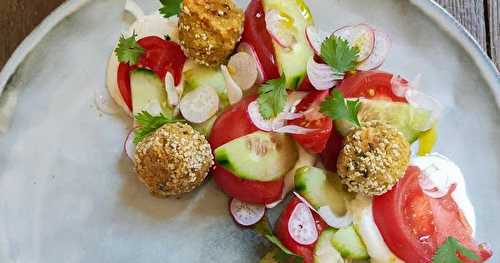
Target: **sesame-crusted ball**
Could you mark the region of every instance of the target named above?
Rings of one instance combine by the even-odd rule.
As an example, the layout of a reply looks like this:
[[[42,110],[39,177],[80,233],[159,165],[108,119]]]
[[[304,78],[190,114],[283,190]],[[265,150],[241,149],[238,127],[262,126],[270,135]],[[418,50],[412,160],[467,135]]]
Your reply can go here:
[[[350,192],[361,193],[368,196],[380,195],[390,190],[404,174],[409,163],[410,155],[410,146],[403,134],[393,127],[378,121],[366,122],[362,128],[355,129],[348,134],[345,140],[343,148],[337,161],[337,169],[339,176]]]
[[[223,63],[233,51],[242,34],[243,30],[244,15],[242,10],[236,6],[232,0],[184,0],[182,6],[179,16],[179,37],[182,48],[188,57],[203,65],[210,66],[217,66]]]
[[[203,182],[207,175],[211,166],[214,164],[213,157],[210,146],[204,136],[200,134],[187,124],[175,123],[164,125],[142,141],[136,146],[135,161],[135,169],[139,179],[143,182],[151,193],[158,197],[165,197],[174,196],[193,191],[197,187]]]

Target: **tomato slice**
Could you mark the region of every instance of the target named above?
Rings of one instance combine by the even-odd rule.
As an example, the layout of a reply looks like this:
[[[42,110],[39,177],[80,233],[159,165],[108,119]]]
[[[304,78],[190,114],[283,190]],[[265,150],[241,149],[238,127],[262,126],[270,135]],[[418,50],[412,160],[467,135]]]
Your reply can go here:
[[[388,100],[400,102],[407,102],[405,98],[399,97],[394,94],[392,90],[391,83],[393,76],[393,74],[381,71],[366,71],[362,72],[357,72],[351,75],[348,75],[341,83],[338,87],[338,90],[341,91],[346,98],[350,98],[363,97],[369,99],[375,99]]]
[[[241,179],[223,168],[216,165],[212,173],[215,181],[221,190],[230,196],[245,202],[257,204],[268,204],[276,201],[280,199],[282,194],[284,179],[282,178],[278,180],[270,182],[261,182]],[[249,104],[256,99],[256,96],[248,96],[238,103],[226,110],[216,121],[212,129],[209,140],[212,150],[228,142],[259,130],[251,121],[248,115],[247,110]]]
[[[318,116],[311,119],[308,116],[289,121],[288,124],[295,125],[316,130],[305,134],[293,134],[292,137],[307,150],[312,153],[318,154],[324,150],[333,127],[333,124],[331,119],[319,113],[319,107],[322,101],[329,95],[329,91],[312,91],[296,106],[297,112],[305,112],[307,111]]]
[[[484,260],[490,257],[491,253],[484,247],[476,244],[472,237],[472,231],[461,211],[451,196],[451,192],[443,198],[436,199],[426,196],[421,189],[417,179],[421,173],[420,169],[416,167],[409,167],[405,175],[392,190],[382,196],[376,196],[373,200],[373,213],[375,222],[381,233],[385,242],[393,253],[401,259],[409,263],[426,263],[431,262],[437,248],[451,235],[467,247],[472,250]]]
[[[265,15],[263,7],[262,0],[252,0],[248,6],[245,13],[245,19],[244,30],[241,42],[245,42],[251,45],[254,49],[262,67],[264,81],[279,78],[280,74],[275,58],[275,53],[272,39],[266,28]]]
[[[126,63],[120,63],[118,69],[117,77],[118,87],[125,103],[132,112],[132,101],[130,81],[130,72],[136,68],[145,68],[153,70],[162,81],[164,79],[167,72],[169,72],[173,75],[175,85],[178,85],[181,81],[183,68],[187,58],[178,44],[172,41],[168,41],[156,36],[149,36],[139,40],[138,44],[146,50],[141,56],[137,65],[130,66]]]
[[[291,200],[287,206],[282,212],[275,226],[275,231],[276,235],[280,240],[284,246],[294,253],[298,255],[303,257],[305,263],[312,263],[314,256],[314,250],[315,244],[307,245],[302,245],[293,240],[291,236],[288,231],[288,221],[290,220],[292,213],[294,209],[298,204],[302,202],[300,199],[294,196]],[[319,234],[329,227],[321,218],[321,217],[314,212],[312,212],[314,218],[316,222],[316,227]]]

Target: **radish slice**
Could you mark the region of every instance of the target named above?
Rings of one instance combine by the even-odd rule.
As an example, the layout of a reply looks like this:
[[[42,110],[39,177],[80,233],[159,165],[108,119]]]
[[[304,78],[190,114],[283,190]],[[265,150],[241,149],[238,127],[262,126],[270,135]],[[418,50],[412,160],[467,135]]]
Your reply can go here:
[[[231,105],[235,104],[240,101],[243,97],[243,93],[241,88],[240,87],[234,80],[229,72],[228,68],[224,65],[221,65],[221,70],[225,80],[226,89],[228,98]]]
[[[173,75],[169,72],[166,73],[164,83],[165,81],[165,88],[167,95],[167,99],[170,106],[173,107],[177,106],[179,103],[179,98],[182,94],[183,90],[183,81],[178,85],[180,86],[175,86],[174,81]]]
[[[307,205],[303,203],[298,203],[294,209],[289,220],[288,225],[288,231],[293,240],[298,243],[302,245],[310,245],[314,243],[318,238],[318,230],[317,232],[315,221],[311,212],[311,211]]]
[[[216,92],[212,87],[208,86],[203,86],[188,93],[181,99],[180,104],[180,111],[184,118],[190,122],[195,123],[201,123],[211,118],[218,111],[219,105],[219,98]]]
[[[125,10],[129,12],[131,14],[137,19],[145,15],[143,11],[135,1],[131,0],[127,0],[125,4]]]
[[[318,213],[327,224],[332,227],[337,228],[341,228],[346,227],[352,224],[353,220],[352,216],[350,212],[348,212],[343,216],[338,216],[333,212],[329,206],[324,206],[319,208]]]
[[[230,202],[229,211],[236,223],[242,226],[249,226],[253,225],[257,223],[264,217],[266,209],[264,205],[257,205],[244,203],[237,199],[233,198]]]
[[[320,30],[318,29],[314,26],[310,25],[311,26],[307,26],[305,32],[308,43],[315,53],[316,55],[320,55],[321,53],[321,46],[325,39],[329,37],[331,34]]]
[[[420,131],[426,131],[432,128],[437,120],[439,120],[442,115],[444,109],[442,105],[434,98],[426,94],[415,89],[410,89],[406,92],[405,97],[409,104],[415,107],[430,111],[431,117],[427,122],[414,128]]]
[[[269,120],[265,120],[262,116],[259,109],[259,105],[257,99],[249,104],[247,110],[250,118],[252,122],[255,126],[261,130],[266,131],[273,131],[273,127],[275,127],[279,128],[283,126],[284,126],[285,122],[284,120],[274,119]]]
[[[348,41],[351,46],[359,48],[359,57],[357,61],[360,62],[366,60],[371,54],[374,49],[375,43],[375,34],[373,29],[369,26],[365,24],[361,24],[354,26],[350,26],[344,27],[334,32],[337,37],[341,37]]]
[[[287,125],[273,131],[277,133],[297,134],[301,134],[301,135],[316,131],[316,129],[305,128],[300,126],[292,125]]]
[[[391,46],[391,41],[389,36],[385,33],[379,30],[375,30],[375,45],[372,53],[365,61],[361,62],[358,66],[358,70],[365,71],[375,69],[382,65],[388,53]]]
[[[307,64],[307,72],[308,78],[311,83],[315,89],[320,90],[327,90],[335,86],[338,80],[342,80],[345,74],[334,72],[330,66],[326,64],[321,63],[317,63],[313,58],[310,58]]]
[[[298,199],[302,201],[302,203],[306,204],[309,208],[310,209],[315,212],[319,214],[319,213],[306,199],[296,192],[293,192],[293,193]]]
[[[238,52],[230,58],[227,66],[231,75],[233,79],[239,86],[242,90],[246,90],[250,89],[254,85],[257,80],[258,74],[257,65],[255,59],[249,54],[245,52]]]
[[[293,34],[292,29],[288,28],[288,23],[290,23],[289,19],[281,15],[280,11],[276,9],[273,9],[266,12],[265,15],[266,28],[269,33],[273,39],[277,42],[277,44],[285,48],[289,48],[298,41]]]
[[[262,83],[264,79],[264,72],[263,67],[260,62],[254,48],[249,44],[245,42],[241,42],[243,43],[240,43],[237,49],[238,52],[244,52],[252,56],[253,57],[256,64],[257,69],[258,73],[256,81],[256,83]]]
[[[128,133],[124,142],[123,149],[124,151],[127,155],[129,159],[133,162],[135,161],[135,157],[136,145],[133,143],[134,135],[135,128]]]

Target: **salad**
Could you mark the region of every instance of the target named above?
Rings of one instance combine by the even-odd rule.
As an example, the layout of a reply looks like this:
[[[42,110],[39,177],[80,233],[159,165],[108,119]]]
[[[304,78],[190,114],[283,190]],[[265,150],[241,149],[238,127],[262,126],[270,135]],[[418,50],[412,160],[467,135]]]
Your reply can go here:
[[[135,127],[126,138],[124,148],[133,163],[139,180],[157,197],[170,197],[185,194],[201,186],[209,175],[230,199],[229,212],[236,224],[252,228],[269,242],[269,251],[260,262],[416,262],[485,262],[493,255],[490,248],[474,239],[476,224],[474,209],[467,195],[464,177],[459,167],[449,158],[431,151],[437,139],[437,128],[443,109],[437,100],[419,90],[418,76],[410,81],[396,74],[380,70],[391,48],[390,37],[380,28],[364,23],[334,28],[320,28],[314,24],[313,16],[304,0],[252,0],[244,11],[231,0],[161,0],[161,10],[146,16],[135,2],[128,0],[125,8],[136,20],[121,37],[108,63],[107,86],[112,99],[131,117]],[[284,208],[273,227],[265,214],[282,202]]]

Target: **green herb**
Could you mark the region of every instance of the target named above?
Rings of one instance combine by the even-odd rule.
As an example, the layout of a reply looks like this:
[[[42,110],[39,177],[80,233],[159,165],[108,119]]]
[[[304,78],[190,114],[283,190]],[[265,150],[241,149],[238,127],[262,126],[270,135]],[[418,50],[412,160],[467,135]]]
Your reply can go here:
[[[178,15],[180,11],[182,2],[184,2],[181,0],[160,0],[162,6],[159,10],[160,14],[161,14],[166,18],[168,18],[172,16]]]
[[[171,39],[170,35],[166,34],[165,36],[164,34],[164,39],[168,41],[172,40]]]
[[[134,140],[134,144],[138,144],[140,142],[149,135],[164,125],[169,123],[182,122],[183,120],[168,118],[161,114],[157,116],[154,116],[144,110],[143,112],[139,113],[135,116],[136,121],[139,125],[139,128],[136,129],[135,134]]]
[[[480,257],[470,250],[464,246],[455,238],[450,236],[447,239],[445,243],[439,247],[436,253],[432,259],[432,263],[460,263],[464,262],[458,258],[457,253],[464,257],[465,257],[471,260],[476,261],[480,259]]]
[[[359,49],[356,47],[351,47],[348,42],[348,41],[340,37],[332,35],[323,42],[321,46],[321,56],[326,63],[332,67],[335,72],[342,73],[354,70],[356,67],[356,62],[359,56]]]
[[[137,64],[141,55],[143,54],[144,50],[138,43],[136,40],[137,35],[134,33],[131,37],[126,38],[122,35],[120,38],[117,48],[115,49],[115,53],[117,57],[119,62],[127,63],[131,65]]]
[[[258,102],[259,106],[259,110],[264,119],[268,120],[275,117],[282,112],[287,102],[288,98],[286,88],[286,81],[284,75],[281,78],[268,81],[260,87],[259,94]]]
[[[345,120],[351,122],[359,127],[360,123],[358,117],[358,113],[361,107],[361,103],[359,99],[354,101],[345,99],[341,92],[334,90],[331,95],[326,98],[322,103],[320,107],[320,111],[331,118],[333,120]]]
[[[254,227],[254,230],[265,238],[275,246],[272,251],[273,255],[273,259],[280,263],[291,263],[289,262],[298,263],[303,263],[303,258],[295,254],[285,247],[277,237],[273,233],[271,229],[269,221],[267,217],[263,217]]]

